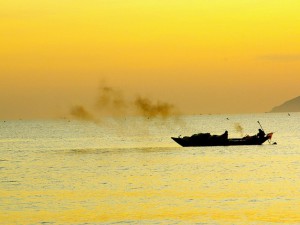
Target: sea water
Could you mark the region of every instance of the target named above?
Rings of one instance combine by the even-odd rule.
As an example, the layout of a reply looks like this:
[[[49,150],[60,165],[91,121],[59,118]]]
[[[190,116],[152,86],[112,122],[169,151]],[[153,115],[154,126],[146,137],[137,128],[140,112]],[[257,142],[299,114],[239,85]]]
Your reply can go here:
[[[113,119],[104,119],[97,123],[87,121],[65,120],[30,120],[0,121],[0,224],[7,224],[300,224],[300,113],[266,113],[265,114],[231,115],[196,115],[161,119],[132,117]],[[231,138],[256,134],[260,126],[258,120],[266,132],[274,132],[272,142],[258,146],[196,147],[182,148],[169,137],[204,132],[221,135],[227,129]]]

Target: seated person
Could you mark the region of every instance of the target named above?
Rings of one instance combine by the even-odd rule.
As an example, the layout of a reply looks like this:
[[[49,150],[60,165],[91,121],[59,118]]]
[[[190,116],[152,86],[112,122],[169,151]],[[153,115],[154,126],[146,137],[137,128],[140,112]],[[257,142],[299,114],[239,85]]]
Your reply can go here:
[[[228,131],[226,130],[221,136],[222,138],[227,139],[228,139]]]
[[[259,131],[257,135],[258,138],[261,138],[265,137],[265,132],[261,129],[259,129]]]

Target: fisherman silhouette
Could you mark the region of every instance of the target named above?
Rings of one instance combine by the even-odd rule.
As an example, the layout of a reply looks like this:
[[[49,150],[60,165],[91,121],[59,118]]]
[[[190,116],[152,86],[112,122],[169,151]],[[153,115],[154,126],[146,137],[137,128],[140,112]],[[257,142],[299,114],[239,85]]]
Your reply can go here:
[[[257,133],[258,138],[263,138],[265,136],[265,132],[261,129],[257,129],[259,130],[258,135]]]

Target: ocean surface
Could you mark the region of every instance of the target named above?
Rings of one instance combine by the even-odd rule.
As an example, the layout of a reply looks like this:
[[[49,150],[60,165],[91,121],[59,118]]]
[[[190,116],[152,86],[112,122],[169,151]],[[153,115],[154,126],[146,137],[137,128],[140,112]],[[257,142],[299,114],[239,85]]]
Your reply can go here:
[[[114,119],[105,119],[97,124],[89,121],[63,120],[30,120],[0,121],[0,224],[220,224],[300,224],[300,113],[265,113],[263,114],[228,115],[199,115],[162,119],[146,119],[134,117]],[[181,135],[185,136],[201,132],[209,132],[213,134],[221,134],[227,129],[230,137],[256,134],[259,127],[258,120],[266,132],[274,132],[271,144],[267,142],[260,146],[195,147],[187,148],[180,147],[169,137]],[[278,145],[271,145],[276,141]]]

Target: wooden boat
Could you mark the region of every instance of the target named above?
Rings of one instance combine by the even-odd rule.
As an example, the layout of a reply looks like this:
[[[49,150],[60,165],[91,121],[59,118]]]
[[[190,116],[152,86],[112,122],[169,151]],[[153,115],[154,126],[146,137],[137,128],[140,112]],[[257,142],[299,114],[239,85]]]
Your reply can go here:
[[[179,137],[171,137],[175,142],[184,147],[188,147],[209,146],[221,146],[242,145],[261,145],[266,141],[271,139],[273,134],[274,133],[268,133],[267,135],[260,129],[259,128],[259,133],[255,135],[251,136],[246,136],[242,138],[228,138],[228,133],[226,130],[224,134],[220,135],[212,135],[208,133],[203,133],[195,134],[191,136]]]

